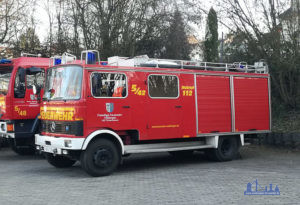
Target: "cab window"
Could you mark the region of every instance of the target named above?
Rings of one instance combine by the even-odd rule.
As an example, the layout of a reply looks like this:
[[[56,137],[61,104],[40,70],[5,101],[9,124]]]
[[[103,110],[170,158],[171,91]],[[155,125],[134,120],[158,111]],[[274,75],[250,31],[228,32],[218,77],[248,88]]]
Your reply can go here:
[[[30,89],[34,88],[33,87],[33,85],[37,85],[38,87],[43,88],[44,86],[45,76],[45,72],[43,68],[42,71],[43,72],[39,72],[33,75],[27,74],[26,77],[27,88]]]
[[[95,97],[103,97],[107,98],[122,97],[126,97],[127,95],[127,82],[125,74],[115,73],[93,73],[91,76],[91,81],[92,95]]]
[[[26,89],[25,82],[25,69],[23,68],[19,68],[16,75],[15,79],[14,90],[14,97],[17,98],[24,98],[25,96]]]
[[[179,85],[178,78],[177,76],[165,75],[150,75],[148,78],[148,82],[149,96],[153,98],[176,98],[179,96],[179,92],[178,85]]]

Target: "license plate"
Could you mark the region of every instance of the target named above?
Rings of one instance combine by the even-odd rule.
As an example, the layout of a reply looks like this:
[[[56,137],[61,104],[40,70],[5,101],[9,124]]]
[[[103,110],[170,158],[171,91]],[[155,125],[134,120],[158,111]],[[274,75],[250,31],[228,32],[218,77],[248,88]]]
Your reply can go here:
[[[49,153],[53,153],[53,149],[50,147],[45,146],[44,149],[44,151]]]

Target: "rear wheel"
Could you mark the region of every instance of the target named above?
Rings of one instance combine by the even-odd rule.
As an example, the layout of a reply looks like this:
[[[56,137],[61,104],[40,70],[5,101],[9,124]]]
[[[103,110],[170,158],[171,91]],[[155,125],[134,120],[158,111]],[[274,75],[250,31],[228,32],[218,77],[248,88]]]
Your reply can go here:
[[[238,153],[238,149],[239,147],[238,142],[236,138],[231,136],[225,136],[219,138],[218,148],[216,149],[212,149],[206,150],[206,154],[207,154],[209,158],[213,160],[222,162],[223,161],[230,161],[236,158],[236,157]]]
[[[90,175],[96,177],[101,176],[105,176],[110,174],[116,169],[120,162],[121,158],[120,154],[117,147],[112,141],[105,139],[97,139],[89,145],[86,150],[81,153],[81,164],[83,169]]]
[[[48,153],[45,155],[48,162],[52,165],[57,168],[67,168],[73,166],[76,162],[76,160],[73,160],[63,156],[55,156],[51,154]]]

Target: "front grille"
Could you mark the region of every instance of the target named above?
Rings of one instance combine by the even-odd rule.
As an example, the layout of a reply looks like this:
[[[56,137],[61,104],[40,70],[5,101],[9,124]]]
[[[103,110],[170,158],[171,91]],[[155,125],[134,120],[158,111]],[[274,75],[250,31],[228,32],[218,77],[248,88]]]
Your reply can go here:
[[[66,134],[78,136],[83,136],[83,121],[76,121],[72,122],[68,121],[64,122],[65,121],[49,121],[43,120],[41,123],[41,132],[51,133],[60,134]]]

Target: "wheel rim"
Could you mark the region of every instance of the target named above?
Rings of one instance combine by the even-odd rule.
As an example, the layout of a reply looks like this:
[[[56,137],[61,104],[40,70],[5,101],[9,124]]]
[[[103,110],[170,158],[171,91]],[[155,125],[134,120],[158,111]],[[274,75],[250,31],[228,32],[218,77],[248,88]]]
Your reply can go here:
[[[221,153],[225,156],[229,155],[231,150],[231,144],[229,139],[225,139],[222,143],[221,148]]]
[[[113,159],[113,155],[112,154],[108,149],[104,148],[101,148],[97,150],[94,154],[94,163],[97,167],[104,168],[109,167],[112,163]]]

